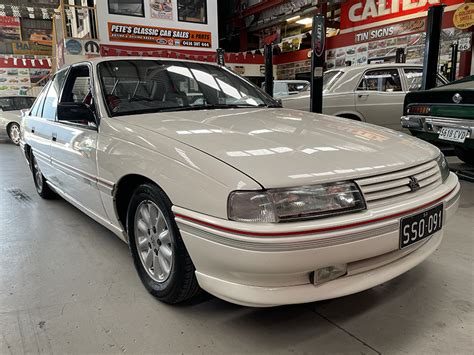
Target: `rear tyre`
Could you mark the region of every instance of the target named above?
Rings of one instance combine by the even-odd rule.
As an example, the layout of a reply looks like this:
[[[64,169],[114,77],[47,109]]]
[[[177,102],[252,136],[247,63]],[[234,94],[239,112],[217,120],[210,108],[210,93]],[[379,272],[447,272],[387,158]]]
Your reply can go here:
[[[469,164],[474,165],[474,150],[472,149],[467,149],[462,147],[456,146],[454,148],[455,153],[459,159],[460,159],[466,163]]]
[[[20,131],[20,127],[18,123],[14,122],[8,125],[7,132],[10,139],[15,145],[19,145],[20,143],[21,136]]]
[[[39,167],[35,156],[31,153],[31,168],[34,182],[37,193],[44,199],[53,199],[57,198],[57,194],[50,188],[46,181],[47,181],[43,175]]]
[[[171,203],[163,191],[153,184],[146,183],[141,185],[135,190],[130,202],[127,214],[127,228],[130,247],[136,269],[144,285],[149,292],[161,301],[171,304],[182,302],[196,295],[200,289],[195,274],[195,268],[187,251],[178,229],[171,210]]]

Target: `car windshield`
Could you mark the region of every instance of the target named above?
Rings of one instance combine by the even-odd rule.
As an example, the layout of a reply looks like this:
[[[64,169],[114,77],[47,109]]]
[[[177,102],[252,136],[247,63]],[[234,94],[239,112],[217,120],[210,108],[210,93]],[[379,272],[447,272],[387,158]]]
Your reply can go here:
[[[178,111],[198,109],[256,107],[279,107],[279,103],[268,96],[253,85],[224,68],[202,63],[184,62],[161,60],[116,60],[103,62],[98,65],[98,70],[104,97],[111,115],[115,116],[164,111]]]
[[[328,71],[323,74],[323,90],[327,90],[331,88],[332,86],[342,74],[342,71]]]
[[[18,96],[20,97],[6,97],[0,98],[0,108],[4,111],[16,111],[29,108],[32,106],[35,99],[34,97],[22,97]]]

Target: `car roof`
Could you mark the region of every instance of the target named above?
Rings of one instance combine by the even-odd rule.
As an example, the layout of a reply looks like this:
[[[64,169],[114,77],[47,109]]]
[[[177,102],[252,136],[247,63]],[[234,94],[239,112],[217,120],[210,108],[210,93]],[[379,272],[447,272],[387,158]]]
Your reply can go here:
[[[110,56],[108,57],[103,57],[91,58],[87,60],[71,64],[62,68],[61,69],[83,63],[88,63],[97,64],[103,62],[115,61],[120,60],[148,60],[146,61],[159,60],[177,62],[185,62],[203,64],[207,64],[216,66],[220,66],[214,62],[206,62],[193,60],[183,59],[172,58],[154,57],[132,56]]]
[[[362,72],[368,69],[373,69],[389,67],[396,67],[405,68],[403,67],[412,68],[418,68],[422,69],[424,67],[420,64],[400,63],[379,63],[375,64],[370,64],[351,66],[337,68],[333,68],[327,71],[341,71],[345,72],[358,71]]]

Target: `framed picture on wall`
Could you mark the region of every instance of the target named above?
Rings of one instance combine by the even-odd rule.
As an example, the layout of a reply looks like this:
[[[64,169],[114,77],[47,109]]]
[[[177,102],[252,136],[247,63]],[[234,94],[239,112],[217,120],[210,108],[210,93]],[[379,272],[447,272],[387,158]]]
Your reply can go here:
[[[112,14],[128,16],[144,17],[144,0],[125,0],[127,1],[119,0],[108,0],[108,6],[109,14]]]

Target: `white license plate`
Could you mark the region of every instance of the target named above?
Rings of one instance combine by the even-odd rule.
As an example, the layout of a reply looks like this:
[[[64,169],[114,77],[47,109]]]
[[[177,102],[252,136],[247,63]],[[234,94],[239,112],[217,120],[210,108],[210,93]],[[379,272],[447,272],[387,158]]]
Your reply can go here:
[[[468,130],[465,129],[451,128],[444,127],[440,130],[438,139],[462,143],[464,143],[465,140],[468,134]]]

